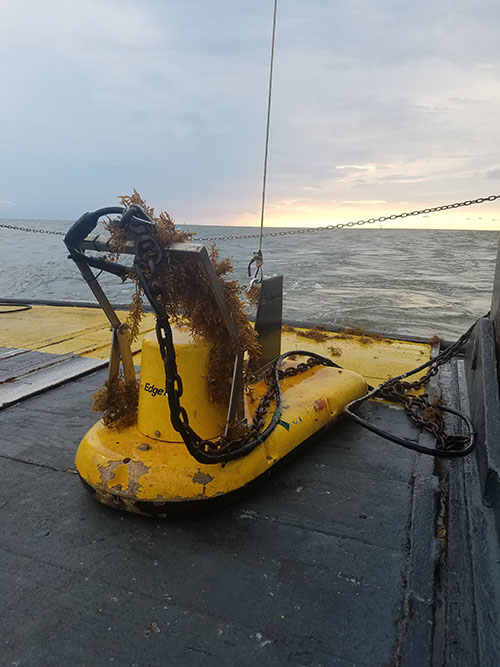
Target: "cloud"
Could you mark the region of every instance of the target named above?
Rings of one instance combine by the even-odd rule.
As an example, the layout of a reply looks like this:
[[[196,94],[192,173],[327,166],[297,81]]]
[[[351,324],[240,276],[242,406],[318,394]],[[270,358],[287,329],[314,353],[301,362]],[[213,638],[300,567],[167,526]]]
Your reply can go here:
[[[345,200],[341,202],[344,205],[375,205],[385,204],[389,203],[385,200]]]
[[[497,169],[492,169],[488,170],[483,174],[483,178],[488,179],[492,179],[499,180],[500,178],[500,168],[495,168]]]
[[[0,105],[0,180],[6,200],[28,202],[15,208],[22,216],[71,217],[95,205],[114,203],[116,196],[137,187],[154,206],[168,208],[179,221],[228,223],[259,212],[271,22],[270,2],[236,3],[225,0],[174,0],[164,3],[153,0],[82,0],[76,4],[62,0],[3,0],[0,6],[0,85],[8,103]],[[341,202],[385,201],[393,207],[402,202],[433,204],[483,195],[484,179],[497,179],[500,142],[495,123],[500,111],[500,66],[496,30],[500,8],[494,0],[485,0],[479,12],[473,4],[428,0],[412,5],[390,1],[343,3],[289,1],[279,6],[271,128],[267,199],[270,206],[292,201],[306,220],[309,210],[331,210]]]
[[[338,170],[349,170],[370,171],[374,171],[377,167],[373,164],[366,164],[364,165],[337,165],[336,168]]]

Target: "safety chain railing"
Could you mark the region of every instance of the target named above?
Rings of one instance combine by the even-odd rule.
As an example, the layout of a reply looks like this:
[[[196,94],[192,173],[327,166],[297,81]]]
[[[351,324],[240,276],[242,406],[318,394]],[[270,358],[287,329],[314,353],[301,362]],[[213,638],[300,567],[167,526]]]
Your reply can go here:
[[[325,226],[297,228],[263,233],[263,237],[275,237],[320,232],[366,225],[415,217],[422,215],[470,206],[495,201],[500,199],[500,195],[489,195],[491,196],[477,198],[472,200],[468,200],[417,210],[373,218],[364,219],[356,221],[351,221],[344,223],[330,224]],[[227,235],[204,237],[196,238],[196,241],[217,241],[224,240],[253,239],[262,237],[260,233],[233,235]],[[4,223],[0,223],[0,228],[8,229],[27,232],[64,236],[65,232],[54,231],[29,227],[19,226]]]
[[[491,195],[488,197],[480,198],[428,208],[373,218],[364,219],[360,220],[315,227],[290,229],[277,232],[269,232],[263,233],[263,237],[273,237],[329,231],[345,228],[349,228],[399,219],[403,219],[411,217],[459,208],[493,201],[500,199],[500,195]],[[228,236],[220,236],[197,238],[196,241],[212,241],[251,238],[260,238],[260,233],[253,234]]]
[[[62,232],[36,228],[20,226],[12,225],[4,223],[0,223],[0,228],[10,229],[13,230],[27,232],[44,234],[51,235],[61,236],[65,236],[66,232]]]

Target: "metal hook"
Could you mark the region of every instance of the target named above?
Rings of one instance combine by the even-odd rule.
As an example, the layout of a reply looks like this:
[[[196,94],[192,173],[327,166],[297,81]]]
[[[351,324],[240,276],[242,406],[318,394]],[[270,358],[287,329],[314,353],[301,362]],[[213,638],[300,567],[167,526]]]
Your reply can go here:
[[[251,267],[255,262],[255,269],[254,274],[248,286],[247,291],[248,291],[256,284],[260,284],[263,279],[263,272],[262,267],[264,262],[262,253],[261,249],[257,251],[255,251],[251,260],[248,265],[248,276],[251,277]]]

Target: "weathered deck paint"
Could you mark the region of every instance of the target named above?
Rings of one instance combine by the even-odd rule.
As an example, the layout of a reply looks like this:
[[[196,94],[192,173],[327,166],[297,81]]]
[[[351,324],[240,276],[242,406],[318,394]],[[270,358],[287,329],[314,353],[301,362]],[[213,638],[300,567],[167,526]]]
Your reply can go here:
[[[0,358],[4,371],[0,376],[0,408],[78,376],[83,375],[106,364],[110,353],[111,335],[108,321],[100,309],[85,307],[35,305],[29,310],[0,315]],[[347,337],[340,332],[325,332],[326,339],[320,343],[301,335],[307,330],[300,328],[282,333],[282,352],[298,348],[329,356],[340,365],[361,375],[372,385],[376,385],[389,377],[398,375],[425,362],[430,356],[431,344],[351,335]],[[154,315],[147,313],[138,339],[132,347],[135,365],[140,366],[142,337],[155,327]],[[117,311],[122,322],[126,317],[127,311]],[[329,352],[330,347],[336,348],[334,356]]]

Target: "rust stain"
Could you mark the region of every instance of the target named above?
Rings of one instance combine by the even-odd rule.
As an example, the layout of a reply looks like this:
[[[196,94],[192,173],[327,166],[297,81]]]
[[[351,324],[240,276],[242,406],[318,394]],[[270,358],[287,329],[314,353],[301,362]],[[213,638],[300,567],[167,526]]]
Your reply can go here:
[[[193,482],[203,485],[206,485],[210,483],[214,478],[210,474],[206,473],[202,473],[201,470],[197,470],[199,471],[193,476]]]
[[[319,325],[303,331],[299,330],[296,332],[299,336],[312,339],[316,342],[323,342],[327,340],[332,337],[326,331],[321,325]]]
[[[321,398],[315,400],[314,403],[314,408],[316,412],[318,412],[327,408],[328,404],[327,405],[327,401],[325,398],[321,397]]]

